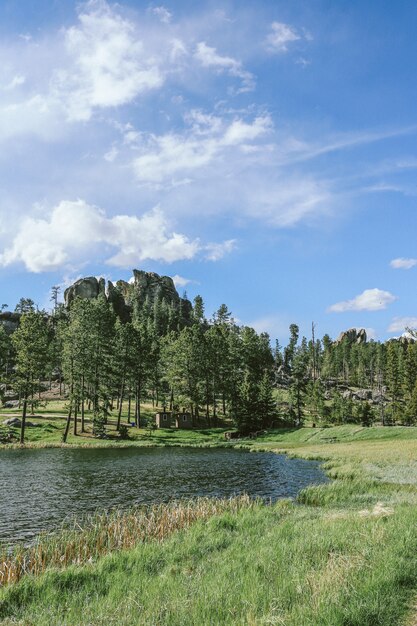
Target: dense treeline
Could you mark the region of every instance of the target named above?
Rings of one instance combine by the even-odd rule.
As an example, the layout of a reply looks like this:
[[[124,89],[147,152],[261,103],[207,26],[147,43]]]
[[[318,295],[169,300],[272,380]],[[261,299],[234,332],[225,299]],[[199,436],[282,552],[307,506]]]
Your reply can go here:
[[[23,299],[16,308],[21,314],[19,327],[11,336],[0,325],[0,369],[3,395],[11,389],[18,394],[22,413],[21,442],[24,438],[25,420],[29,406],[35,406],[45,380],[55,378],[68,399],[68,413],[64,441],[72,425],[74,434],[85,431],[85,412],[90,410],[94,416],[93,432],[97,436],[104,436],[108,415],[117,415],[117,430],[123,433],[122,415],[125,410],[130,421],[142,426],[141,405],[145,400],[175,410],[184,407],[190,412],[196,425],[215,426],[230,418],[243,433],[274,426],[287,425],[299,426],[308,417],[318,424],[337,424],[351,421],[366,424],[379,420],[386,425],[395,423],[412,424],[417,421],[417,343],[393,341],[384,344],[372,341],[358,344],[347,339],[333,343],[327,334],[322,340],[299,338],[299,328],[291,324],[288,344],[283,348],[277,343],[272,351],[268,335],[236,324],[226,306],[222,305],[210,320],[206,319],[202,297],[196,296],[190,318],[185,319],[180,310],[158,298],[134,306],[131,321],[122,324],[104,294],[95,299],[75,299],[69,311],[57,303],[56,292],[53,315],[37,310],[32,301]]]

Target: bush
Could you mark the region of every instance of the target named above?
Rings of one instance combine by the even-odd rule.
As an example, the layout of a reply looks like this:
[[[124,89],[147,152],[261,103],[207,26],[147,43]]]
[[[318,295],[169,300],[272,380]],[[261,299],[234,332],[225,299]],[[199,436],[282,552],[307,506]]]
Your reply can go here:
[[[121,424],[119,428],[119,435],[120,439],[124,440],[128,440],[130,438],[129,434],[129,430],[127,426],[125,424]]]

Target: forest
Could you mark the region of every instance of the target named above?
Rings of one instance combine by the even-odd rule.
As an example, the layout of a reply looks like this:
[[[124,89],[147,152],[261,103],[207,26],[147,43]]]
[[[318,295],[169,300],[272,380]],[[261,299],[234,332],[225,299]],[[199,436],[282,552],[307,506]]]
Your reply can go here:
[[[269,428],[301,427],[306,421],[318,426],[354,423],[369,426],[377,422],[383,425],[414,425],[417,420],[417,343],[411,338],[385,342],[355,341],[346,333],[335,342],[326,334],[321,340],[314,337],[314,323],[311,338],[300,337],[298,325],[290,324],[288,345],[281,346],[278,341],[272,347],[269,335],[236,323],[226,305],[222,304],[210,319],[206,318],[202,296],[197,296],[185,315],[181,305],[187,298],[172,303],[161,295],[133,300],[130,318],[122,320],[114,304],[101,292],[94,298],[75,297],[69,307],[58,302],[58,288],[52,291],[53,311],[49,313],[38,309],[32,300],[23,297],[15,308],[19,316],[18,328],[11,333],[0,324],[0,354],[1,400],[17,398],[17,405],[22,414],[20,441],[24,443],[26,415],[41,402],[41,392],[53,382],[60,387],[60,396],[66,398],[67,420],[63,439],[64,443],[72,426],[74,434],[85,431],[85,413],[93,414],[93,435],[104,438],[108,416],[115,415],[120,436],[126,436],[127,428],[122,421],[122,410],[127,411],[128,422],[144,426],[140,405],[146,401],[155,406],[178,410],[182,407],[191,413],[195,426],[207,427],[233,424],[243,435]]]

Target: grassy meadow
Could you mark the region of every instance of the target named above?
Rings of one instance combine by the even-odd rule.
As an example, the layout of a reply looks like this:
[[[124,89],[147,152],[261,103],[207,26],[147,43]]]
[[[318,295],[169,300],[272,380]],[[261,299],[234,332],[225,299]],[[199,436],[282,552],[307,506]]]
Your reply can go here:
[[[0,623],[7,625],[159,625],[163,626],[246,625],[323,626],[412,626],[416,624],[417,572],[417,428],[395,427],[364,427],[349,425],[327,428],[307,428],[273,431],[255,440],[225,443],[222,428],[200,431],[157,431],[151,434],[132,429],[130,442],[97,441],[87,437],[69,438],[70,445],[237,445],[258,453],[265,449],[320,461],[333,480],[325,485],[313,486],[301,492],[296,502],[284,499],[270,506],[241,497],[232,501],[206,501],[173,504],[153,511],[142,510],[94,517],[84,524],[38,540],[37,555],[21,549],[1,557],[3,569],[21,566],[20,572],[0,589]],[[59,405],[39,419],[43,426],[27,430],[30,445],[58,445],[64,421],[58,417]]]

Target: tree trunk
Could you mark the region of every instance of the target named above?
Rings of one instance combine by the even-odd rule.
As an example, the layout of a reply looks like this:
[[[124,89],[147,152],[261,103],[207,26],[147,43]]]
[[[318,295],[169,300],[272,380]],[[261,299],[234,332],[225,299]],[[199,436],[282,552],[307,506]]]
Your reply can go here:
[[[74,436],[77,436],[77,426],[78,408],[78,400],[76,400],[74,410],[74,421],[73,432]]]
[[[123,401],[125,382],[123,378],[120,394],[120,399],[118,409],[118,414],[116,430],[119,431],[120,427],[122,410],[123,408]]]
[[[136,419],[137,427],[140,428],[141,424],[141,383],[139,380],[137,384],[136,403]]]
[[[20,436],[20,444],[24,444],[25,430],[26,421],[27,405],[27,401],[26,396],[23,401],[22,418]]]
[[[81,404],[81,433],[84,433],[85,431],[85,402],[83,397]]]
[[[81,433],[85,433],[85,383],[84,374],[82,377],[82,391],[81,412]]]
[[[66,425],[62,440],[64,444],[65,443],[66,443],[70,427],[72,411],[72,403],[71,403],[68,414],[67,418]]]

